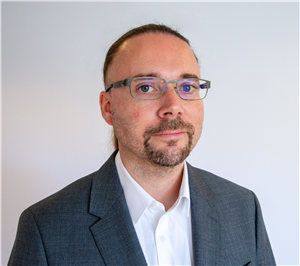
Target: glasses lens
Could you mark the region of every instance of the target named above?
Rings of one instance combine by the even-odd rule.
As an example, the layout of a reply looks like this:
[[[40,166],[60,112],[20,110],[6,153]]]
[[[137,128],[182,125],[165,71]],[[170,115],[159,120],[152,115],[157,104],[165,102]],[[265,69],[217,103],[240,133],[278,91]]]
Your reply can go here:
[[[179,80],[178,83],[178,92],[181,98],[188,100],[197,100],[205,98],[205,97],[207,93],[206,82],[202,80],[196,79],[190,78],[192,79],[187,79]]]
[[[151,100],[160,98],[163,93],[165,86],[166,88],[166,84],[165,80],[157,78],[149,77],[150,78],[146,78],[142,77],[144,78],[136,78],[132,80],[130,88],[131,92],[131,93],[134,98]]]

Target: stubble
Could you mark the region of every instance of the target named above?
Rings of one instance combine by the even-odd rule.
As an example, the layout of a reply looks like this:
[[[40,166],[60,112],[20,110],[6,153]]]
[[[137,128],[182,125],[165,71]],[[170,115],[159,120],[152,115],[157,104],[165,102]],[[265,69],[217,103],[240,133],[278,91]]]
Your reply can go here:
[[[145,159],[149,162],[156,165],[171,168],[183,162],[188,156],[193,148],[193,138],[195,134],[195,129],[193,125],[187,122],[185,122],[179,117],[172,120],[163,120],[158,126],[152,127],[147,128],[143,135],[144,141],[142,147],[136,142],[132,138],[131,144],[128,140],[128,136],[132,135],[133,128],[127,124],[126,120],[121,118],[115,111],[114,105],[112,108],[112,115],[114,123],[114,133],[120,143],[124,147],[129,150],[133,151],[134,150],[136,154],[140,154],[140,157]],[[153,135],[162,133],[165,131],[171,131],[173,130],[183,130],[188,135],[188,140],[185,146],[181,149],[176,147],[178,140],[170,140],[166,141],[167,147],[163,149],[159,149],[153,144],[151,144],[151,138]],[[169,148],[173,146],[173,150]]]
[[[194,127],[192,124],[185,122],[179,117],[175,119],[163,121],[160,125],[156,127],[148,128],[143,135],[144,139],[144,150],[147,160],[157,165],[167,167],[173,167],[183,162],[187,157],[190,153],[193,147],[193,138],[195,131]],[[159,149],[154,146],[150,141],[153,135],[162,133],[165,131],[170,131],[172,130],[181,130],[185,131],[188,137],[188,142],[183,148],[179,149],[173,148],[175,149]],[[167,140],[166,143],[168,147],[176,146],[178,140]]]

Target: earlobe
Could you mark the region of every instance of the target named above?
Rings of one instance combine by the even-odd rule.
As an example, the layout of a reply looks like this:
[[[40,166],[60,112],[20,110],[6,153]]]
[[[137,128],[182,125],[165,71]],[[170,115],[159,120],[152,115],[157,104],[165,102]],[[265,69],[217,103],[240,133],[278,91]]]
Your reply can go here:
[[[112,119],[111,106],[111,95],[107,92],[102,91],[100,94],[99,98],[99,102],[102,116],[106,122],[110,125],[113,125]]]

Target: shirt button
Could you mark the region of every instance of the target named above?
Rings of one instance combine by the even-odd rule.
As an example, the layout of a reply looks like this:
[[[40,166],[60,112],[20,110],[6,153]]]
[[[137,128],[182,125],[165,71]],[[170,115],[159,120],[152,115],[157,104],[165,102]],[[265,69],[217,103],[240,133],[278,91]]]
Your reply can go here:
[[[161,204],[155,203],[153,204],[153,208],[160,209],[161,208],[160,205]]]
[[[160,240],[163,244],[167,241],[166,237],[162,236],[161,235]]]

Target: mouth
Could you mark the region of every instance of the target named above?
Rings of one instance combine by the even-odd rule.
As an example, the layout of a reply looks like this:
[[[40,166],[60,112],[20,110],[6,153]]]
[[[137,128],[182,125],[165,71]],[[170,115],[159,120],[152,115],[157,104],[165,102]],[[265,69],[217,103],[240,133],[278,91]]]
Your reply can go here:
[[[174,139],[182,136],[187,133],[184,131],[178,130],[174,130],[176,131],[166,131],[152,135],[155,137],[160,137],[168,139]]]
[[[167,121],[163,121],[160,125],[153,127],[148,128],[145,132],[143,136],[144,138],[144,143],[146,146],[151,137],[152,138],[160,140],[171,141],[179,141],[179,139],[184,138],[186,134],[190,140],[191,139],[193,135],[195,130],[192,124],[185,122],[180,118],[179,117],[175,119]]]

